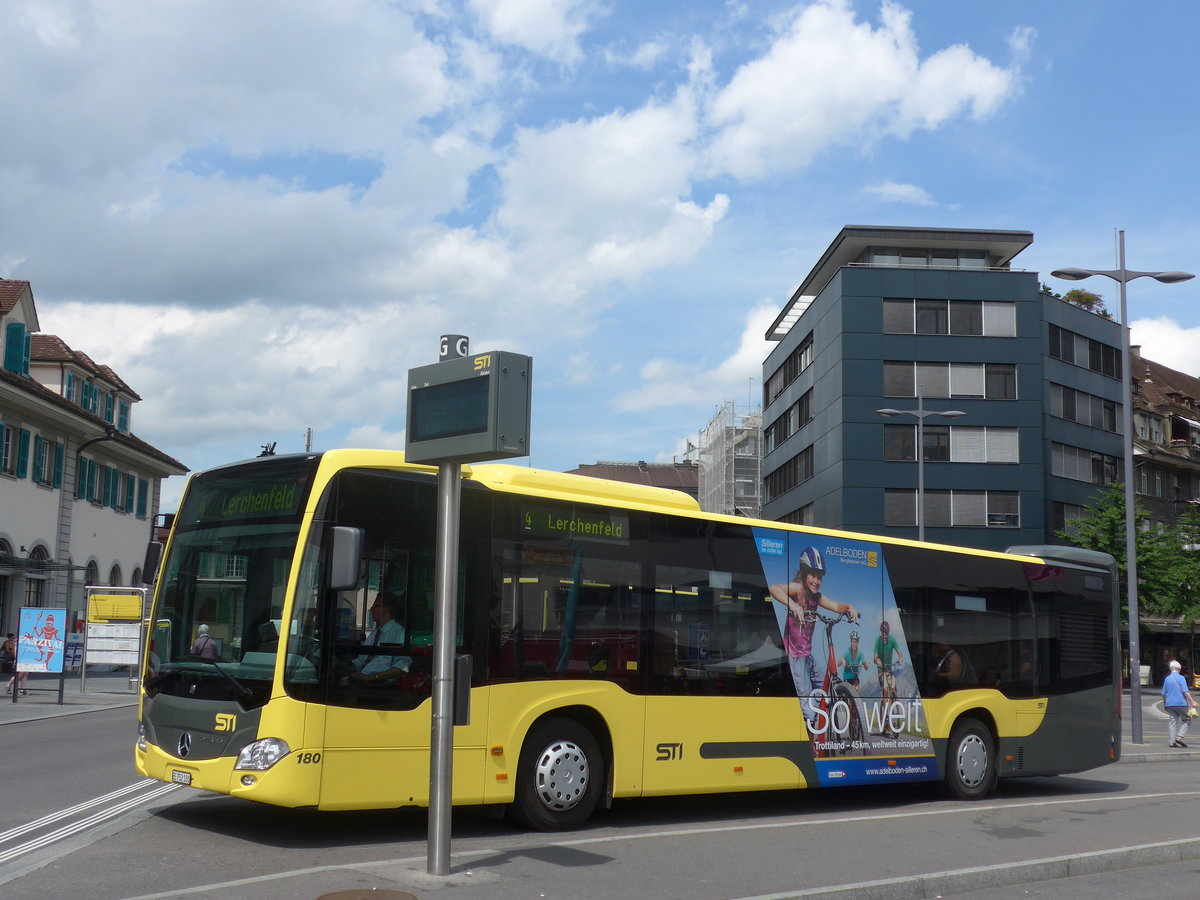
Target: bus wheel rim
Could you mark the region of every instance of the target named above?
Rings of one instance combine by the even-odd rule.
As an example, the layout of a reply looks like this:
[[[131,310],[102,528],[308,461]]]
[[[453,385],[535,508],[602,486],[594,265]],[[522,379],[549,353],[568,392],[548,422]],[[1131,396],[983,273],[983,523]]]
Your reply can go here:
[[[974,788],[982,784],[986,776],[988,761],[988,753],[986,745],[980,737],[972,734],[965,737],[959,746],[957,755],[959,776],[963,784],[970,788]]]
[[[590,778],[587,756],[580,746],[570,741],[558,741],[547,747],[540,755],[535,770],[537,794],[547,808],[556,811],[570,810],[580,802],[586,792]]]

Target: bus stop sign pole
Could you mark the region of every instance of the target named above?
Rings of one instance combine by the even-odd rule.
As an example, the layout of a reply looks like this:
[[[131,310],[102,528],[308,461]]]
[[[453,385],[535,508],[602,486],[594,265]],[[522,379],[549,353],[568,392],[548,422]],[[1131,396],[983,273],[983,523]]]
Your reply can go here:
[[[465,335],[443,335],[439,363],[409,370],[405,453],[407,462],[438,464],[438,510],[435,585],[434,661],[431,730],[428,872],[433,875],[450,874],[455,667],[458,554],[462,463],[527,456],[529,448],[532,361],[530,357],[500,350],[466,356],[469,344]],[[463,672],[463,695],[470,691],[470,670]]]
[[[434,666],[432,692],[429,830],[427,856],[427,872],[434,875],[448,875],[450,870],[452,798],[454,657],[456,634],[457,563],[459,538],[459,507],[461,491],[461,467],[457,462],[439,463],[435,588]]]

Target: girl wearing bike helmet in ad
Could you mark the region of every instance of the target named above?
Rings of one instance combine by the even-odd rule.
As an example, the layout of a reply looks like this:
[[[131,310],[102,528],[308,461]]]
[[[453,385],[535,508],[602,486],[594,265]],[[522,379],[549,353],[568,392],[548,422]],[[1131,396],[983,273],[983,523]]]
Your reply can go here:
[[[812,731],[819,708],[812,698],[813,689],[821,685],[821,676],[812,655],[813,634],[815,623],[813,612],[819,607],[848,616],[852,622],[858,623],[859,613],[853,605],[836,601],[823,594],[821,589],[826,570],[824,558],[816,547],[809,546],[802,551],[795,576],[790,583],[770,585],[769,591],[772,598],[786,607],[787,614],[783,631],[783,640],[795,686],[808,726]]]

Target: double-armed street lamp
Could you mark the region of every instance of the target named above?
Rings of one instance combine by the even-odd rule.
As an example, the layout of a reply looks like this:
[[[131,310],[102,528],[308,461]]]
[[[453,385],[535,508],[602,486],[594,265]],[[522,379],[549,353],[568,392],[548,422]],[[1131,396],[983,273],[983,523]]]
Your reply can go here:
[[[1053,277],[1075,281],[1098,275],[1107,277],[1119,283],[1119,310],[1122,334],[1121,358],[1124,383],[1123,398],[1125,523],[1129,648],[1129,669],[1131,700],[1131,726],[1133,743],[1143,743],[1140,691],[1140,656],[1138,584],[1136,550],[1134,469],[1133,394],[1131,376],[1131,339],[1127,312],[1126,283],[1140,277],[1149,277],[1163,283],[1171,284],[1193,279],[1193,274],[1177,271],[1151,272],[1128,270],[1125,264],[1125,233],[1121,229],[1118,233],[1118,268],[1114,270],[1096,270],[1077,268],[1066,268],[1051,271]]]
[[[918,530],[918,540],[924,541],[925,515],[924,462],[924,419],[930,416],[936,416],[946,419],[962,418],[967,413],[957,410],[937,411],[924,409],[922,386],[918,385],[917,392],[918,409],[914,410],[902,410],[887,408],[876,410],[876,414],[888,418],[904,415],[913,416],[917,419],[916,438],[916,457],[918,465],[918,482],[916,500],[916,515]]]

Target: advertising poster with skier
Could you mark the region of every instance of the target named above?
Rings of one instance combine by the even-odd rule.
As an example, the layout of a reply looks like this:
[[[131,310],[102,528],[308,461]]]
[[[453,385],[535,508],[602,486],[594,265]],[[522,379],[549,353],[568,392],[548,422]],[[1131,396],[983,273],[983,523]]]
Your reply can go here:
[[[821,784],[869,784],[900,778],[907,780],[937,779],[938,770],[903,628],[879,544],[755,528],[755,539]]]
[[[63,609],[22,608],[20,612],[17,654],[17,671],[24,672],[63,673],[67,610]]]

